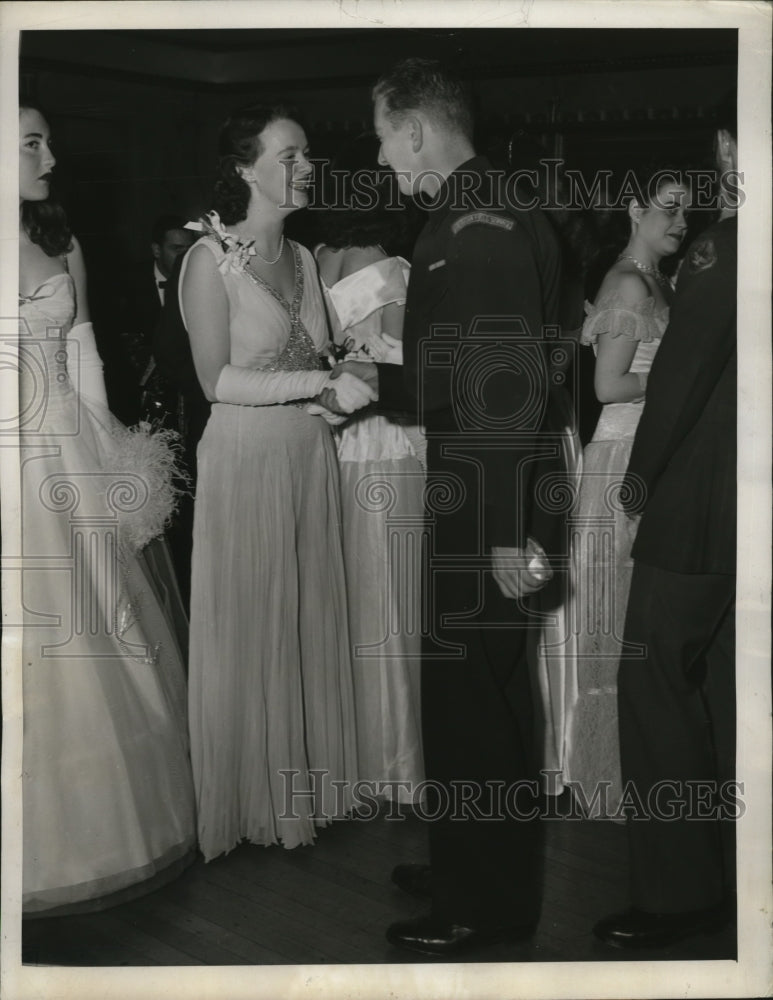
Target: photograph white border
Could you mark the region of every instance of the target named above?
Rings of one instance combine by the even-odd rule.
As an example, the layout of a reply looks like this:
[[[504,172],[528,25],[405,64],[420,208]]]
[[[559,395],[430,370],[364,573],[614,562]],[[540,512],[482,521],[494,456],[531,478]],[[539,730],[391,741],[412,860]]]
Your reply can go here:
[[[737,826],[739,867],[738,961],[460,964],[309,966],[104,968],[21,966],[21,641],[18,629],[3,629],[2,662],[3,731],[0,996],[5,1000],[71,997],[81,1000],[171,997],[204,1000],[278,998],[473,998],[481,1000],[509,998],[674,997],[737,997],[769,995],[773,985],[771,830],[770,624],[771,482],[771,7],[761,3],[690,0],[559,0],[311,0],[191,0],[153,2],[17,2],[0,6],[0,162],[6,165],[0,183],[0,321],[4,340],[16,328],[18,279],[14,154],[17,115],[19,31],[27,29],[62,30],[83,29],[281,28],[295,26],[327,28],[633,28],[738,28],[739,161],[747,207],[739,212],[738,371],[739,397],[737,664],[739,706],[738,776],[744,783],[745,815]],[[10,440],[0,439],[0,473],[4,551],[21,551],[11,543],[19,531],[18,456]],[[6,356],[0,364],[0,429],[18,413],[16,373]],[[5,621],[19,621],[18,574],[4,574],[2,604]]]

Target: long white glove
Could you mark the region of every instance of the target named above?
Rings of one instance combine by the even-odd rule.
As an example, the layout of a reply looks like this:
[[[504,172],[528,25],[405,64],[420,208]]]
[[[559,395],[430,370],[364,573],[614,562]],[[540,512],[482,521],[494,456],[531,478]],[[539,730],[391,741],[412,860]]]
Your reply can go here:
[[[337,426],[349,419],[349,415],[334,413],[321,404],[317,403],[308,403],[305,411],[311,415],[321,416],[326,422],[332,426]]]
[[[329,374],[323,371],[273,372],[250,369],[228,364],[222,369],[215,387],[216,400],[220,402],[253,406],[270,405],[314,397],[326,386],[329,380]]]
[[[331,379],[330,387],[335,391],[339,407],[347,413],[351,413],[377,399],[377,394],[366,382],[349,372],[343,372],[335,380]]]
[[[74,326],[68,334],[68,370],[80,395],[100,404],[107,409],[108,405],[103,370],[103,364],[97,349],[96,342],[91,321]],[[77,344],[77,351],[69,350],[71,344]]]
[[[346,372],[333,383],[327,371],[272,372],[250,369],[228,364],[222,369],[215,387],[216,400],[220,402],[254,406],[278,404],[298,399],[308,399],[316,396],[327,386],[335,390],[341,408],[351,413],[376,398],[374,391],[361,380]]]

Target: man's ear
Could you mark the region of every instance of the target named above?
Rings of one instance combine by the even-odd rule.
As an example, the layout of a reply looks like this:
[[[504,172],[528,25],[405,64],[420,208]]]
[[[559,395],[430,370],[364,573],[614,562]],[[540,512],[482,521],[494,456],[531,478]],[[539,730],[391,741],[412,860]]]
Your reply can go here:
[[[161,247],[159,243],[153,242],[151,245],[151,249],[154,260],[159,260],[161,253]]]
[[[737,148],[735,140],[727,129],[718,129],[716,135],[716,140],[717,158],[726,169],[731,169],[737,156]]]
[[[418,116],[412,115],[407,117],[406,124],[408,131],[408,135],[411,142],[411,148],[414,153],[418,152],[422,147],[424,143],[424,127],[421,120]]]

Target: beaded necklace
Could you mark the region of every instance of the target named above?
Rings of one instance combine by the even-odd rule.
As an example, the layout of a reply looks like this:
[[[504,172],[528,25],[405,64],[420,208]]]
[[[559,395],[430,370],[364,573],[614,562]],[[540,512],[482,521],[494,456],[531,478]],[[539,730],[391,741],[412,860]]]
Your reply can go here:
[[[623,253],[616,258],[617,261],[628,260],[642,273],[651,275],[662,288],[671,288],[671,284],[669,280],[657,267],[643,263],[631,255]]]

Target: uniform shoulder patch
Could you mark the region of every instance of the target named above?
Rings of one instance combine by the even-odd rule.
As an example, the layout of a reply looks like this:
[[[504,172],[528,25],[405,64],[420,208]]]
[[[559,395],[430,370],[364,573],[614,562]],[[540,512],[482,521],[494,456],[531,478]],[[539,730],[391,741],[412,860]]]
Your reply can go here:
[[[483,211],[478,211],[464,215],[454,222],[451,227],[452,232],[455,236],[466,227],[473,224],[482,224],[496,227],[507,230],[512,230],[515,225],[515,220]]]
[[[710,236],[705,238],[700,239],[690,248],[688,256],[688,265],[691,273],[698,273],[712,268],[717,263],[717,253],[714,241]]]

